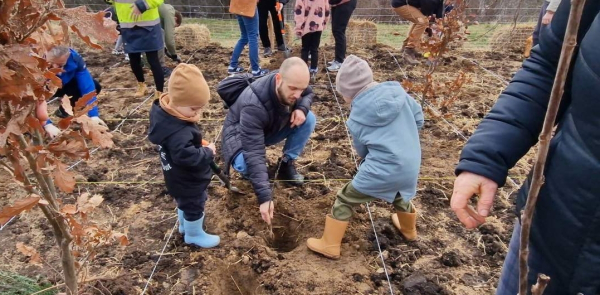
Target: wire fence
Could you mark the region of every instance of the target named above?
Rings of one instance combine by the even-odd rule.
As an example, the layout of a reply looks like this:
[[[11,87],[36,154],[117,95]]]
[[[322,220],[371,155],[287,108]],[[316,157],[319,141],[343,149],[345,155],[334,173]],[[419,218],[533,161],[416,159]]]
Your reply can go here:
[[[508,42],[522,44],[532,32],[540,12],[541,5],[540,1],[522,1],[523,6],[515,5],[514,0],[496,1],[472,1],[466,9],[466,13],[469,23],[467,39],[462,46],[471,49],[494,50],[503,46]],[[185,24],[198,24],[205,25],[210,32],[210,40],[219,43],[224,46],[230,47],[234,45],[240,34],[237,20],[229,11],[228,1],[210,0],[180,0],[178,1],[166,1],[183,14]],[[409,29],[410,23],[401,19],[393,10],[388,1],[358,1],[358,7],[354,10],[349,28],[352,29],[352,21],[369,21],[374,23],[376,27],[358,30],[354,30],[352,34],[363,34],[376,37],[376,42],[397,47],[401,45],[406,36]],[[67,7],[75,7],[83,4],[93,11],[105,10],[109,6],[102,1],[66,0]],[[284,20],[289,31],[294,26],[293,19],[293,0],[283,8]],[[322,44],[332,44],[331,26],[329,24],[322,36]],[[292,36],[289,40],[293,45],[300,42]],[[516,23],[522,29],[517,32],[513,31]]]

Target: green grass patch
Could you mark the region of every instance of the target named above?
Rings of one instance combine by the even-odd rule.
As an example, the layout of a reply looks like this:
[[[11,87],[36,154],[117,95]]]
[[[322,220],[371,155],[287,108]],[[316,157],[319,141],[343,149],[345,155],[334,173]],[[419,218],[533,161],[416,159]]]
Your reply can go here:
[[[39,284],[37,280],[14,273],[4,271],[0,271],[0,294],[7,295],[26,295],[41,291],[52,286],[53,285],[47,284]],[[54,295],[58,293],[55,289],[39,293],[41,295]]]
[[[222,46],[231,47],[235,45],[240,35],[238,23],[236,19],[219,19],[197,18],[186,18],[183,22],[189,24],[194,23],[206,25],[211,33],[211,41],[220,43]],[[465,47],[474,48],[489,49],[490,43],[495,33],[499,30],[504,30],[512,28],[512,24],[504,24],[484,23],[486,24],[471,25],[468,30],[470,32],[465,43]],[[409,28],[408,24],[377,23],[377,42],[399,48],[406,37]],[[332,44],[330,24],[328,28],[323,32],[321,44]],[[293,38],[292,45],[301,44],[300,40]],[[288,24],[293,25],[293,22]]]

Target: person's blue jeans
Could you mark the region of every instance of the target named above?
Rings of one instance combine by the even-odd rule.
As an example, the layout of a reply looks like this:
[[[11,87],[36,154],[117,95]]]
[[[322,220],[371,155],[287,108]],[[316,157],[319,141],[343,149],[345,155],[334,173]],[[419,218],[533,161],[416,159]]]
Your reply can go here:
[[[237,16],[241,34],[240,38],[234,48],[229,67],[230,69],[234,69],[238,67],[240,55],[247,44],[249,44],[249,55],[252,71],[256,72],[260,70],[259,59],[259,46],[258,42],[259,30],[259,16],[257,10],[254,17]]]
[[[316,118],[314,114],[309,111],[306,116],[306,121],[301,125],[294,128],[291,128],[289,124],[277,133],[265,138],[265,145],[267,146],[274,145],[284,140],[286,141],[284,146],[283,153],[284,155],[293,160],[297,159],[302,152],[305,146],[314,130],[316,123]],[[247,169],[242,150],[234,159],[232,163],[232,167],[243,175],[247,175]]]

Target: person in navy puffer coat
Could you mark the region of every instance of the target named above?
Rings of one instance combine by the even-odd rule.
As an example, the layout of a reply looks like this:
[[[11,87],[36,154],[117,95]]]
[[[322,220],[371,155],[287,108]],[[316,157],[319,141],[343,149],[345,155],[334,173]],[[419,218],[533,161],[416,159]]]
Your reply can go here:
[[[528,284],[533,285],[539,272],[550,276],[551,280],[544,295],[595,295],[600,293],[600,182],[597,178],[600,174],[600,66],[600,1],[586,1],[580,24],[574,58],[569,70],[562,102],[557,119],[556,133],[551,141],[544,174],[545,180],[539,194],[531,229],[528,264],[529,268]],[[531,57],[526,60],[509,85],[463,149],[456,171],[457,177],[451,202],[451,206],[462,223],[470,229],[483,223],[490,212],[497,187],[504,185],[509,169],[537,143],[543,124],[557,70],[570,10],[570,1],[562,1],[549,27],[541,32],[540,43],[532,49]],[[518,293],[519,276],[518,257],[521,223],[517,220],[496,294],[513,295]],[[517,198],[517,217],[521,213],[526,201],[531,181],[531,175],[521,189]],[[480,195],[476,210],[468,209],[469,200],[475,193]]]

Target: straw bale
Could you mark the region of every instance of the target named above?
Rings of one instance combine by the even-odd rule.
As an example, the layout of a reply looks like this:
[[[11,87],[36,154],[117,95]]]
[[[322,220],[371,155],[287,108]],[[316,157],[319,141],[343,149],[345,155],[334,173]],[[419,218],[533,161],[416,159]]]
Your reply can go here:
[[[175,28],[175,42],[178,48],[186,50],[195,50],[201,47],[203,47],[209,44],[211,37],[210,32],[206,25],[196,24],[184,24],[179,27]]]

